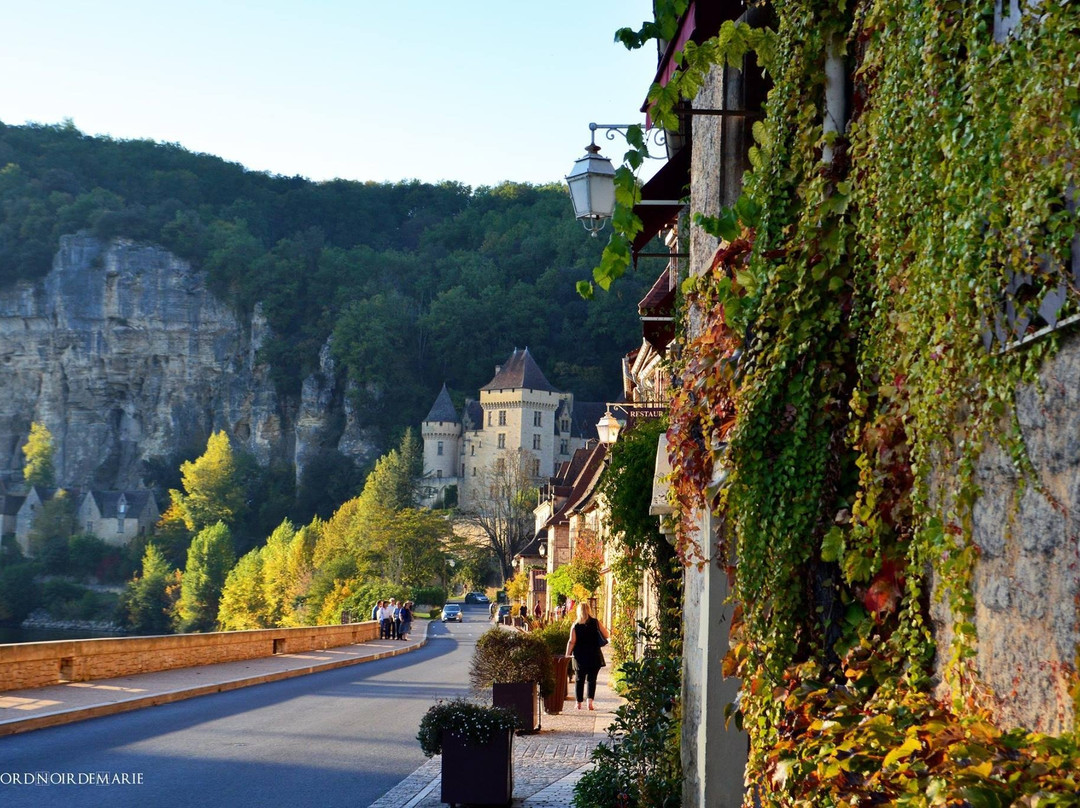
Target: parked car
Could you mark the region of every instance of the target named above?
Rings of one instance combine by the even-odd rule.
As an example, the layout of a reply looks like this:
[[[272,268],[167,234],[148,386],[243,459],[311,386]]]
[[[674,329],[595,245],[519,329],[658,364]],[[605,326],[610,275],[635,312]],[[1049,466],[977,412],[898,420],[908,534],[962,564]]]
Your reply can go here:
[[[467,604],[480,604],[485,605],[489,603],[489,598],[483,592],[471,592],[466,594],[464,601]]]
[[[499,604],[494,620],[497,622],[502,622],[503,618],[509,616],[510,612],[510,608],[509,604]]]
[[[460,605],[451,603],[444,606],[442,610],[441,620],[444,623],[451,621],[463,622],[463,617],[461,607]]]

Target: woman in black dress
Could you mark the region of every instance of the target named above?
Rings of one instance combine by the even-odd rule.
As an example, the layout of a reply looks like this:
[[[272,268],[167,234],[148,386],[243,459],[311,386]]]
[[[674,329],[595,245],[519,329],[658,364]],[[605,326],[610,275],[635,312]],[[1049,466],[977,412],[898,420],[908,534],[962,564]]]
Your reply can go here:
[[[586,680],[588,684],[588,709],[593,711],[598,671],[604,664],[601,649],[601,636],[606,640],[609,636],[607,629],[596,619],[591,616],[588,604],[582,601],[577,607],[577,621],[572,626],[565,655],[573,657],[577,709],[581,711],[585,693]]]

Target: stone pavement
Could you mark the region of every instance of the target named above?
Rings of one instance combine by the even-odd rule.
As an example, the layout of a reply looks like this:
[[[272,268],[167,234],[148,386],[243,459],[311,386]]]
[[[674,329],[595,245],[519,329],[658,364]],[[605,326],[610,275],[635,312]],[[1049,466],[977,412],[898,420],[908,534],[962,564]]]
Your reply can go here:
[[[513,808],[571,808],[575,782],[591,767],[590,756],[597,745],[606,741],[606,733],[615,711],[622,701],[611,689],[609,680],[610,666],[600,671],[594,712],[576,710],[571,686],[565,710],[559,715],[542,714],[541,729],[537,734],[516,736],[514,740],[513,787]],[[441,773],[441,757],[435,756],[368,808],[438,808],[444,805],[440,799]]]
[[[428,621],[416,621],[415,638],[406,642],[381,640],[335,648],[85,682],[75,682],[22,690],[0,691],[0,736],[38,729],[342,667],[393,656],[418,648],[427,643]],[[574,783],[588,768],[592,750],[606,739],[606,730],[621,699],[610,689],[610,666],[600,671],[594,712],[575,710],[572,686],[562,714],[541,716],[541,730],[537,733],[514,738],[514,808],[569,808],[572,804]],[[441,759],[435,756],[377,801],[370,808],[436,808],[444,804],[440,801]]]

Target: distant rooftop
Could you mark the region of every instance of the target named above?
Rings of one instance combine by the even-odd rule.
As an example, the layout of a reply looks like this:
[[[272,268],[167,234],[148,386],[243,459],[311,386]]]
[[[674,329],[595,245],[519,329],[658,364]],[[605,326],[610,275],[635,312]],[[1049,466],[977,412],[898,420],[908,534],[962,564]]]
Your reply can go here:
[[[444,383],[440,392],[430,411],[424,420],[426,422],[445,422],[456,423],[459,421],[456,409],[454,406],[445,383]]]
[[[548,381],[526,347],[520,351],[515,348],[513,353],[506,363],[498,367],[494,378],[487,384],[483,386],[480,390],[519,389],[528,389],[552,392],[559,392]]]

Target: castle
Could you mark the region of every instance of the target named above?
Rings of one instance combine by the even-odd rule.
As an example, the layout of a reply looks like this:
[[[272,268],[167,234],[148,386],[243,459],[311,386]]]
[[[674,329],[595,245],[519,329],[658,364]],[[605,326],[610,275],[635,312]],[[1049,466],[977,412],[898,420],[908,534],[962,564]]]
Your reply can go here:
[[[460,416],[444,384],[421,427],[424,446],[424,481],[426,488],[426,504],[467,508],[475,501],[481,485],[490,485],[491,472],[504,467],[508,457],[515,456],[522,462],[525,473],[538,485],[546,481],[590,439],[596,440],[596,424],[606,409],[603,403],[574,402],[573,394],[556,390],[548,381],[527,348],[519,351],[516,347],[508,360],[496,368],[494,377],[480,389],[479,400],[467,399]]]

